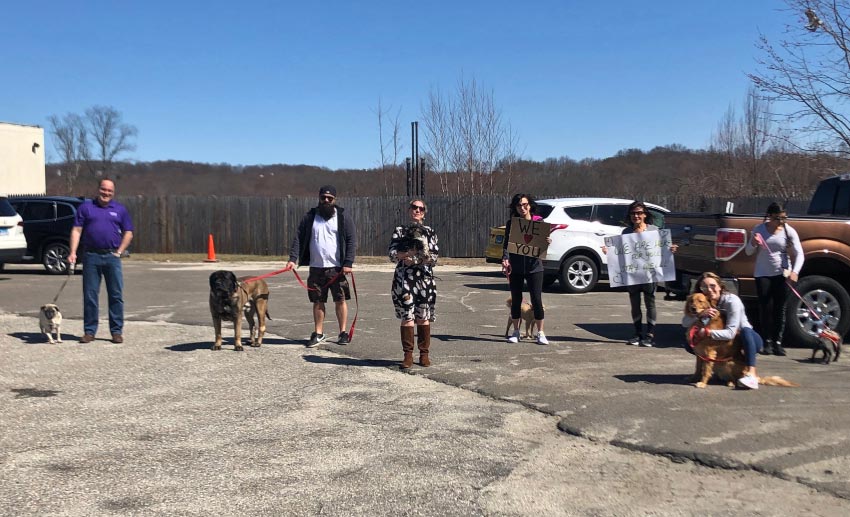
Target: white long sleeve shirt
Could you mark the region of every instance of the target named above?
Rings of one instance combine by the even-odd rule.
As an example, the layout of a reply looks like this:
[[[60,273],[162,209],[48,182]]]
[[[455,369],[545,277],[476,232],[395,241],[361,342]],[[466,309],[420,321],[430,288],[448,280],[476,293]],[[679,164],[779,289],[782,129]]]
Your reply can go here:
[[[761,235],[767,245],[768,251],[754,242],[751,237],[745,248],[745,253],[750,256],[757,251],[754,273],[754,277],[765,277],[782,275],[784,269],[790,269],[799,275],[803,266],[804,260],[804,253],[796,229],[785,223],[785,228],[773,233],[769,233],[765,223],[762,223],[753,228],[752,233]],[[790,264],[789,247],[793,249],[793,264]]]

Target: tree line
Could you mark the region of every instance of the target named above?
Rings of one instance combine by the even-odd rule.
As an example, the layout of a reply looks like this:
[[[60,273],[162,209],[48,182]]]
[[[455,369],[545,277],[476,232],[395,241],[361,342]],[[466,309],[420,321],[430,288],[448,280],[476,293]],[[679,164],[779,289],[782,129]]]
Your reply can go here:
[[[784,199],[809,195],[822,177],[846,170],[846,159],[829,154],[786,152],[769,152],[760,156],[759,180],[748,182],[751,169],[745,157],[731,155],[718,150],[691,150],[678,145],[656,147],[649,151],[626,149],[609,158],[576,160],[564,157],[540,161],[518,160],[510,173],[499,171],[472,179],[492,185],[490,193],[508,196],[519,190],[538,196],[590,196],[640,198],[656,195],[731,196],[766,196]],[[268,165],[242,166],[176,161],[113,162],[110,174],[117,182],[119,196],[152,195],[199,195],[281,197],[314,197],[319,185],[329,183],[336,185],[342,197],[383,196],[404,193],[406,177],[403,170],[336,170],[304,165]],[[67,167],[63,164],[49,164],[47,168],[47,191],[52,194],[93,195],[96,177],[78,183],[69,191],[61,172]],[[465,178],[426,171],[426,195],[441,195],[444,185],[454,190]]]

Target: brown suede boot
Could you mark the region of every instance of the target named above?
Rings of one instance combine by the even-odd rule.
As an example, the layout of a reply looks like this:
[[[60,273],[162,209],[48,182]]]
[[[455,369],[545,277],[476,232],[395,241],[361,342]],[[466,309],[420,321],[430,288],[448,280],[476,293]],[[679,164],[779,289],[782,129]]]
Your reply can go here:
[[[414,339],[414,328],[412,327],[401,326],[400,330],[402,346],[404,353],[404,358],[400,368],[404,369],[408,369],[412,367],[413,361]]]
[[[417,344],[420,352],[419,363],[421,367],[427,367],[431,365],[429,357],[430,339],[430,325],[417,325]]]

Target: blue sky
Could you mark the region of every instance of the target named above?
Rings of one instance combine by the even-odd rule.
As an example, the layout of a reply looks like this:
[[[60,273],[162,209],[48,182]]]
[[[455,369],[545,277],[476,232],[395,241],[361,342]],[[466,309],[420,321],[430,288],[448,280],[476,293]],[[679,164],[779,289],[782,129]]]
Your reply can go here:
[[[777,40],[787,24],[803,16],[786,12],[782,0],[652,1],[577,2],[573,1],[323,1],[317,2],[247,1],[79,1],[6,2],[0,20],[0,121],[47,126],[48,115],[83,111],[91,105],[112,105],[139,130],[136,151],[124,157],[146,161],[172,159],[239,164],[303,163],[334,168],[367,168],[379,165],[378,133],[375,112],[380,97],[385,108],[400,109],[406,156],[410,122],[419,119],[430,90],[452,91],[462,76],[493,92],[497,105],[519,136],[522,156],[536,160],[559,156],[604,158],[624,148],[650,149],[658,145],[681,144],[691,148],[704,148],[730,103],[739,108],[749,85],[745,73],[755,70],[759,32]],[[57,156],[47,135],[48,158]]]

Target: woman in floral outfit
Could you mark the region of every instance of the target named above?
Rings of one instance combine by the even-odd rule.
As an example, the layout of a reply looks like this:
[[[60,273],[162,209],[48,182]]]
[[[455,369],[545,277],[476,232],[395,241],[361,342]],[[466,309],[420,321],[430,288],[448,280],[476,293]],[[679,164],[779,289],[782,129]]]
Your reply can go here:
[[[435,320],[436,285],[433,274],[433,267],[437,261],[439,248],[437,236],[433,229],[422,224],[428,207],[422,199],[414,199],[410,202],[408,211],[412,222],[405,226],[399,226],[395,228],[388,250],[390,260],[397,264],[394,274],[391,293],[396,315],[401,320],[400,329],[404,357],[401,367],[406,370],[413,365],[414,333],[414,322],[416,326],[417,344],[420,352],[419,363],[422,367],[430,366],[429,352],[430,346],[430,323]]]

